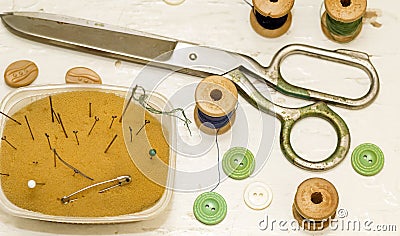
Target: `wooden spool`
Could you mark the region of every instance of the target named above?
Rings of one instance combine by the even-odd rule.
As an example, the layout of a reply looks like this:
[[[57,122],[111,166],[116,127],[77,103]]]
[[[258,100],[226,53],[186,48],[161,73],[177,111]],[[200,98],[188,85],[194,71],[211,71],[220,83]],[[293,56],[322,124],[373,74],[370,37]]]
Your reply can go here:
[[[282,35],[287,32],[290,27],[292,20],[292,15],[290,11],[294,4],[294,0],[253,0],[253,5],[254,7],[250,13],[250,21],[251,25],[256,32],[261,35],[265,37],[273,38],[278,37]],[[276,29],[267,29],[262,26],[257,20],[256,15],[256,11],[260,14],[265,17],[278,18],[288,15],[286,22],[280,27]]]
[[[195,92],[195,97],[196,105],[194,113],[194,117],[196,125],[205,133],[210,134],[215,134],[218,130],[206,126],[201,122],[198,116],[198,110],[207,115],[213,117],[221,117],[233,112],[233,114],[230,119],[230,120],[224,127],[220,128],[218,134],[224,133],[230,129],[234,121],[235,117],[235,110],[237,105],[238,99],[238,93],[234,83],[227,79],[221,76],[209,76],[201,81],[198,85]]]
[[[321,18],[321,27],[324,34],[330,39],[334,41],[342,43],[346,43],[351,41],[358,36],[361,31],[362,27],[362,22],[358,27],[355,32],[351,35],[345,36],[341,35],[337,35],[329,31],[329,30],[326,24],[326,13],[334,20],[346,23],[350,23],[355,21],[359,19],[364,16],[366,11],[367,5],[367,0],[325,0],[324,2],[326,11],[323,14]]]
[[[292,212],[294,217],[302,227],[307,230],[314,231],[322,230],[329,226],[329,220],[335,218],[339,200],[337,191],[333,184],[326,180],[321,178],[311,178],[302,182],[299,186],[297,190],[292,208]]]

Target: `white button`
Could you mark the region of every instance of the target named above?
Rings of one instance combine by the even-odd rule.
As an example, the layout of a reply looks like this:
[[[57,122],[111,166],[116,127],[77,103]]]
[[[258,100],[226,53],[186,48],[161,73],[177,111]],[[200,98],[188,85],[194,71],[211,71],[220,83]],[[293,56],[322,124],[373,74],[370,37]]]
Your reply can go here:
[[[265,184],[261,182],[253,182],[247,186],[244,192],[244,200],[247,206],[255,210],[260,210],[264,209],[270,205],[272,201],[273,196],[271,188]]]

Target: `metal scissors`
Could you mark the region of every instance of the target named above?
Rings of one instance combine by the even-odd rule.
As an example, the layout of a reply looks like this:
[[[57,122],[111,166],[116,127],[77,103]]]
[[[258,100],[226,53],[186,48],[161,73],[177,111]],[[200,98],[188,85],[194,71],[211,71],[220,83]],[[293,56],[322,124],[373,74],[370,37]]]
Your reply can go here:
[[[188,74],[203,77],[216,74],[224,76],[234,82],[241,93],[248,101],[262,111],[275,116],[281,121],[280,143],[282,152],[289,161],[300,168],[313,171],[320,171],[329,169],[334,167],[344,159],[350,147],[350,135],[348,127],[342,118],[328,107],[327,103],[353,109],[361,108],[371,103],[378,94],[379,86],[379,80],[378,75],[367,54],[360,52],[343,49],[332,51],[305,45],[295,44],[285,46],[275,54],[268,67],[264,67],[251,57],[237,53],[201,46],[164,37],[92,21],[51,14],[30,12],[2,13],[1,18],[6,27],[15,34],[36,41],[132,62],[145,64],[149,63],[154,66],[169,69]],[[364,96],[357,98],[350,98],[338,96],[295,86],[285,81],[281,74],[280,67],[284,59],[292,54],[300,54],[344,64],[361,69],[367,74],[370,80],[370,89]],[[335,151],[326,159],[319,161],[310,161],[303,158],[294,151],[290,142],[291,131],[296,122],[307,117],[317,117],[327,120],[336,130],[338,142]],[[309,100],[317,100],[314,104],[298,108],[288,108],[275,104],[262,95],[255,87],[251,80],[258,80],[284,94]],[[217,63],[210,64],[209,58],[220,58]],[[196,64],[205,65],[201,68],[189,66]]]

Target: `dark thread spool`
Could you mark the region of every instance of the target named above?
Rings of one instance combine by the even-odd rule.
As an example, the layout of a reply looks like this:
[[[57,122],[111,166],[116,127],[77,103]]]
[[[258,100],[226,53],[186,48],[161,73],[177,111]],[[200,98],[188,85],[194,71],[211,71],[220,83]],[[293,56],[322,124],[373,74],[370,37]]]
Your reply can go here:
[[[259,34],[265,37],[273,38],[278,37],[282,35],[287,32],[290,27],[292,20],[292,16],[290,11],[294,4],[294,0],[253,0],[253,8],[250,14],[250,22],[254,30]]]
[[[235,85],[229,80],[221,76],[211,76],[202,80],[197,87],[195,94],[196,105],[194,113],[195,123],[204,133],[211,134],[221,134],[227,132],[231,127],[234,121],[236,114],[235,112],[237,105],[238,94]]]
[[[357,37],[361,31],[362,27],[362,19],[365,14],[367,5],[367,0],[325,0],[324,3],[326,11],[322,14],[321,21],[321,27],[324,34],[330,39],[337,42],[342,43],[346,43],[351,41]]]

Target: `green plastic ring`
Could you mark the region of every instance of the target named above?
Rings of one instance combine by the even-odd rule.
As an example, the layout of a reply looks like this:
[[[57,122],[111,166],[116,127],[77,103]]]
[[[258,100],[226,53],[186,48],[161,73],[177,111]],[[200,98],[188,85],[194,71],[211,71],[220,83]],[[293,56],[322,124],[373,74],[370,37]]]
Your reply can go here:
[[[241,180],[246,178],[250,176],[253,172],[255,168],[255,160],[253,155],[250,150],[243,147],[233,147],[227,151],[224,155],[222,162],[222,167],[225,174],[234,179]]]
[[[193,207],[193,211],[195,216],[197,220],[204,224],[209,225],[214,225],[220,223],[225,217],[227,213],[227,205],[225,200],[220,194],[213,192],[205,192],[198,196],[195,201]]]
[[[373,144],[369,143],[365,143],[360,145],[355,148],[352,154],[351,161],[352,159],[352,165],[355,171],[360,174],[366,176],[372,176],[378,174],[382,169],[384,165],[384,155],[380,148]]]

